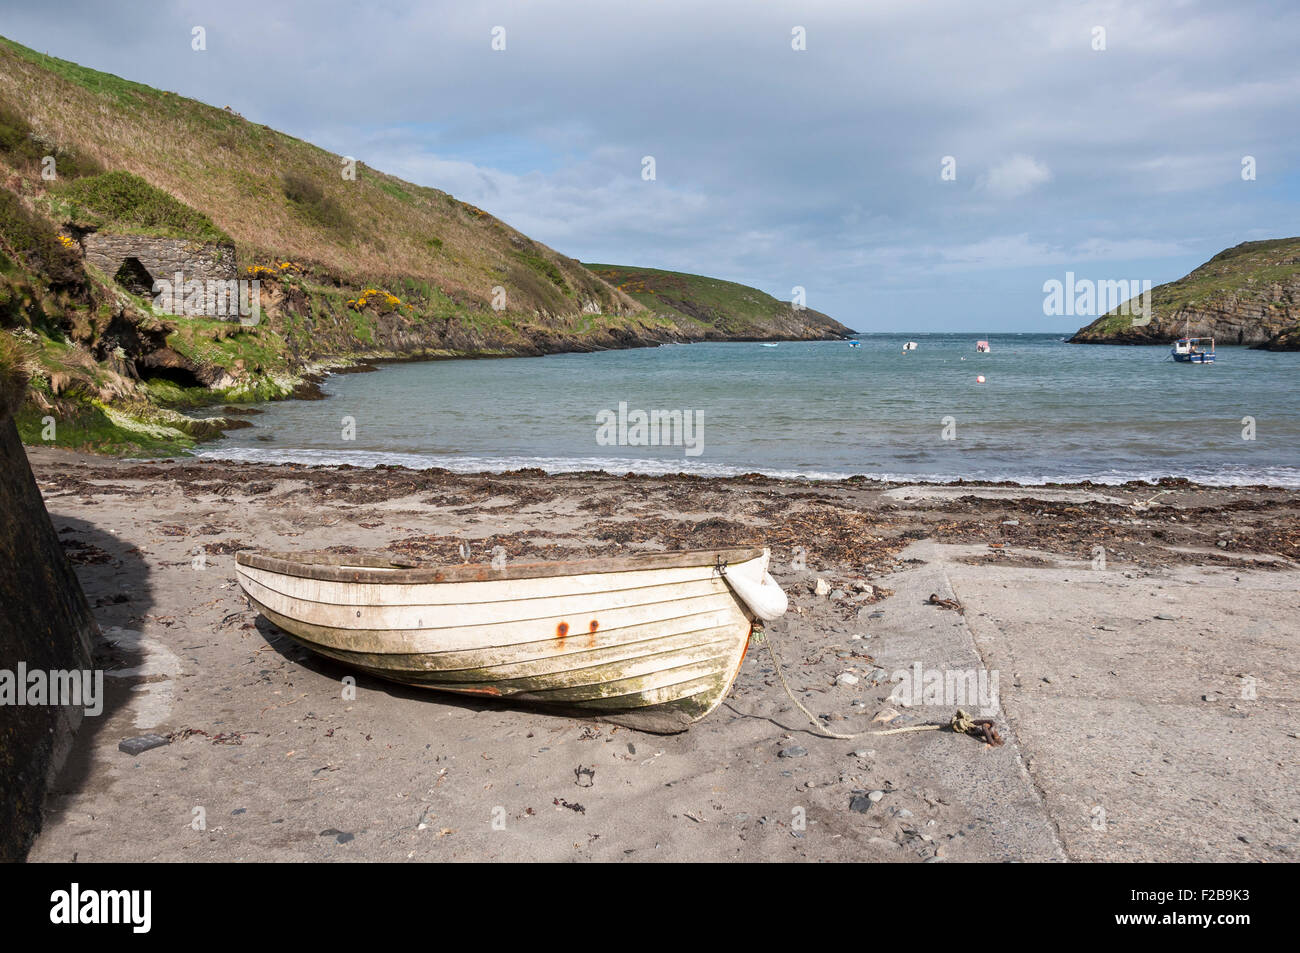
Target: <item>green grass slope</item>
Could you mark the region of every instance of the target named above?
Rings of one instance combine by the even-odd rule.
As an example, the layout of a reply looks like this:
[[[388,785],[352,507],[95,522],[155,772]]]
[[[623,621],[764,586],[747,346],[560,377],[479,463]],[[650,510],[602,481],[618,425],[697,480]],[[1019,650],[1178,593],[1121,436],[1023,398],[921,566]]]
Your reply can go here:
[[[755,288],[719,279],[671,271],[609,264],[586,263],[588,269],[656,314],[670,317],[682,328],[695,330],[701,339],[763,340],[776,339],[831,339],[853,334],[851,330],[823,313],[806,308],[796,310],[791,303],[779,300]]]

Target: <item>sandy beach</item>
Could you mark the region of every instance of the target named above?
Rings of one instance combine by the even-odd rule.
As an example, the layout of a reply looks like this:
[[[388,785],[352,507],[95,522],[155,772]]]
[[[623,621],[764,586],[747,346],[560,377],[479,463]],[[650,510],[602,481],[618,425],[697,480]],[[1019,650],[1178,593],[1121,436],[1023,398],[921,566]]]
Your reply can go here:
[[[50,514],[103,632],[95,656],[109,676],[105,713],[82,724],[72,756],[50,793],[31,860],[424,860],[1293,861],[1300,857],[1300,661],[1300,495],[1263,487],[916,485],[523,472],[469,476],[437,471],[111,460],[34,447],[28,452]],[[945,729],[831,740],[818,734],[784,694],[766,645],[752,645],[728,700],[712,716],[680,735],[660,736],[359,678],[355,698],[344,698],[345,668],[309,654],[249,608],[233,576],[237,550],[376,550],[431,562],[488,561],[497,546],[513,561],[734,545],[765,544],[792,607],[767,633],[799,700],[837,734],[948,722],[957,706],[947,697],[898,699],[899,672],[996,674],[998,747]],[[118,743],[150,732],[172,741],[132,757]]]

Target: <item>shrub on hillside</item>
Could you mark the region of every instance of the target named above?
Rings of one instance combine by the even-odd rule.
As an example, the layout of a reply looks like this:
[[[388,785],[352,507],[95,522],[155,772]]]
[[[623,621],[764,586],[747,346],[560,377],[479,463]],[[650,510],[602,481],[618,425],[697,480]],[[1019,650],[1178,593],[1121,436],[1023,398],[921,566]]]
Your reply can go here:
[[[568,294],[569,288],[560,269],[552,262],[538,255],[516,252],[516,256],[531,269],[546,278],[562,291]]]
[[[21,405],[26,396],[28,382],[32,375],[36,363],[28,350],[9,333],[0,332],[0,417],[13,412]]]
[[[113,171],[77,180],[61,188],[59,195],[68,206],[66,212],[71,220],[83,225],[115,230],[137,231],[168,237],[188,238],[199,241],[231,241],[204,213],[181,202],[165,191],[155,187],[142,178],[126,171]]]
[[[344,234],[350,233],[352,229],[351,222],[341,205],[334,199],[325,193],[319,184],[302,173],[292,171],[284,174],[282,187],[286,198],[310,220],[322,227]]]
[[[0,189],[0,244],[14,257],[31,270],[46,277],[55,284],[80,284],[83,274],[76,243],[58,233],[47,220],[28,210],[15,194],[6,189]]]

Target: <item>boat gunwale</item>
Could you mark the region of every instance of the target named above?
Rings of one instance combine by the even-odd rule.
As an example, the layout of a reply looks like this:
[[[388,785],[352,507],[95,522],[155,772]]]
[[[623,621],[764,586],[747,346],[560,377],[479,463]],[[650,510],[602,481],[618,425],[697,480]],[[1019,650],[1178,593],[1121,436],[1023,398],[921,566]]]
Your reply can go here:
[[[720,558],[727,564],[739,564],[762,558],[766,550],[760,547],[727,548],[645,553],[626,556],[542,562],[511,562],[500,569],[484,563],[449,566],[414,566],[396,565],[391,557],[375,553],[344,554],[322,553],[265,553],[249,550],[235,553],[236,564],[296,578],[333,582],[396,585],[497,581],[680,568],[712,568]]]

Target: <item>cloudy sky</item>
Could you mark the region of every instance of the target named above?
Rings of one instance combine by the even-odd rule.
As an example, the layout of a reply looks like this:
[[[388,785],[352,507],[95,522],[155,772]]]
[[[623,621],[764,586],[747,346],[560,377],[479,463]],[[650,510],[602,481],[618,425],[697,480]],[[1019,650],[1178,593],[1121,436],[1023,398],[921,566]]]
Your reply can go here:
[[[0,33],[44,52],[203,100],[486,208],[529,235],[579,259],[686,270],[749,283],[784,299],[802,285],[809,305],[863,330],[1070,331],[1086,321],[1043,315],[1043,282],[1072,270],[1079,278],[1171,280],[1239,241],[1300,235],[1300,3],[1186,0],[1103,2],[896,0],[773,2],[706,0],[551,0],[305,3],[59,0],[23,5],[1,0]],[[206,51],[190,48],[195,25],[206,31]],[[1253,157],[1255,179],[1242,178],[1246,156]],[[646,156],[654,157],[654,180],[642,176]],[[492,49],[498,26],[506,49]]]

